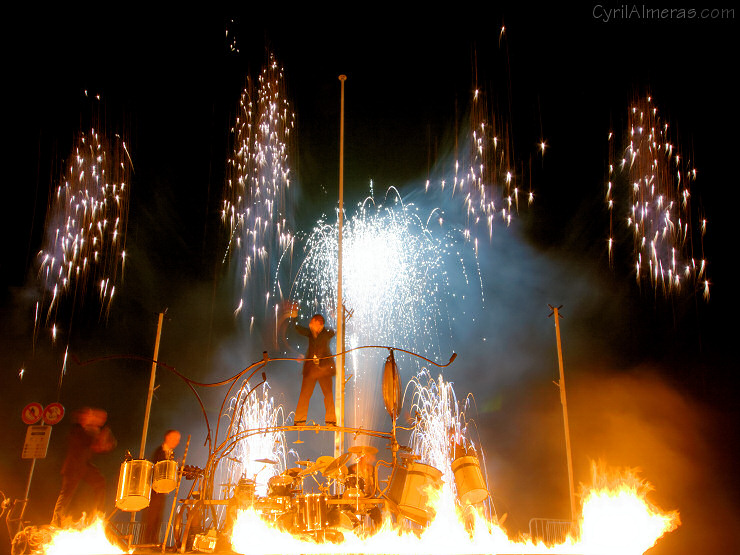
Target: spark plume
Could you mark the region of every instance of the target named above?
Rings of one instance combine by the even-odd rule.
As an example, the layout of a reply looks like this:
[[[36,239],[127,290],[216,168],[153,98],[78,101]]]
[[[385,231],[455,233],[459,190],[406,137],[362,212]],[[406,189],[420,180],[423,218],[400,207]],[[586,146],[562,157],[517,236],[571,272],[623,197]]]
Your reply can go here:
[[[232,129],[233,152],[227,163],[227,180],[221,218],[229,230],[230,238],[226,255],[237,259],[240,287],[237,314],[244,310],[250,316],[267,307],[262,301],[270,292],[280,259],[294,244],[290,211],[292,196],[289,162],[291,136],[296,121],[287,97],[282,69],[271,54],[259,77],[257,86],[249,79],[240,99],[237,118]]]
[[[227,414],[228,418],[227,435],[224,451],[219,456],[224,463],[219,467],[220,477],[216,482],[227,484],[236,484],[240,478],[255,480],[255,492],[263,496],[267,494],[267,485],[269,478],[285,470],[287,454],[285,432],[273,430],[284,424],[284,420],[282,407],[276,405],[267,382],[253,391],[248,382],[244,382],[237,393],[230,400],[230,404]],[[277,464],[266,464],[258,459],[270,459]],[[229,492],[224,492],[224,498],[228,497]],[[273,431],[267,432],[268,427]]]
[[[386,196],[387,205],[376,204],[372,197],[359,204],[356,213],[345,221],[343,237],[343,300],[346,311],[352,311],[345,328],[346,349],[367,345],[389,345],[433,357],[448,356],[452,330],[451,305],[464,301],[466,291],[475,291],[480,284],[480,274],[474,255],[460,234],[446,230],[439,209],[423,219],[417,206],[404,203],[394,188]],[[318,311],[326,316],[328,327],[334,327],[336,322],[337,276],[337,227],[322,220],[318,223],[305,242],[305,258],[294,281],[290,299],[300,304],[299,320],[305,320]],[[376,350],[358,350],[347,358],[347,374],[353,374],[347,406],[353,406],[354,413],[346,417],[357,426],[373,427],[375,406],[370,403],[371,393],[379,387],[380,369],[387,353]],[[458,279],[465,283],[456,293],[450,281]],[[472,264],[477,272],[472,286],[469,268]]]
[[[472,453],[479,451],[484,463],[482,449],[476,447],[470,437],[466,414],[471,396],[467,397],[464,406],[460,408],[452,383],[444,381],[442,374],[435,381],[425,368],[409,381],[407,388],[412,388],[410,412],[416,416],[416,425],[411,435],[411,451],[418,456],[420,461],[443,471],[444,486],[452,488],[452,493],[456,493],[454,489],[455,483],[451,469],[452,463],[455,457],[455,450]]]
[[[610,160],[606,197],[610,218],[609,256],[611,261],[614,241],[613,219],[614,205],[618,205],[618,214],[625,219],[633,237],[633,267],[638,284],[646,282],[666,295],[687,291],[703,290],[704,298],[709,298],[709,282],[706,276],[706,264],[703,241],[707,222],[703,218],[697,230],[694,225],[696,214],[692,213],[691,201],[692,193],[691,188],[697,177],[697,171],[686,162],[671,141],[669,124],[659,114],[650,97],[635,101],[628,114],[626,147],[619,158]],[[629,204],[618,196],[628,187]],[[619,178],[628,182],[626,187],[617,187]],[[613,140],[611,132],[608,140]]]
[[[76,305],[82,305],[89,291],[94,289],[102,313],[108,314],[115,293],[116,285],[123,275],[130,186],[129,177],[131,165],[124,141],[119,138],[109,143],[100,131],[92,129],[80,134],[63,176],[51,200],[46,222],[46,240],[38,256],[40,266],[38,276],[43,285],[42,298],[36,308],[35,329],[48,325],[53,339],[57,333],[56,319],[63,313],[70,322]],[[67,312],[61,313],[61,306],[65,301],[70,305]]]

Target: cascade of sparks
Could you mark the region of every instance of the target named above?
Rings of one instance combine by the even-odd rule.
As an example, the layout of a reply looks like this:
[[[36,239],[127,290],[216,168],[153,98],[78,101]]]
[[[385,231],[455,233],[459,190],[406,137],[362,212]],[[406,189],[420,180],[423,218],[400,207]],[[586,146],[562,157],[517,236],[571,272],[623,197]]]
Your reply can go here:
[[[125,258],[125,240],[128,216],[130,159],[124,142],[119,139],[110,144],[99,131],[93,129],[80,135],[61,182],[57,187],[47,215],[45,244],[38,255],[40,266],[38,274],[45,290],[36,308],[35,328],[45,325],[50,327],[52,338],[56,338],[58,317],[63,299],[68,299],[71,305],[67,317],[71,320],[75,305],[83,303],[89,289],[95,288],[102,312],[108,313],[119,278],[123,273]]]
[[[282,407],[276,406],[267,382],[252,391],[249,383],[245,382],[236,394],[231,398],[227,414],[228,420],[227,452],[222,454],[223,463],[219,468],[220,477],[216,483],[237,484],[240,478],[255,479],[255,493],[262,496],[267,495],[267,483],[270,478],[286,469],[286,440],[284,431],[274,431],[275,428],[284,424]],[[266,464],[258,459],[270,459],[277,464]],[[224,498],[228,498],[232,492],[224,491]],[[274,430],[267,433],[267,429]],[[259,433],[246,433],[259,431]]]
[[[451,336],[451,320],[449,308],[455,297],[450,281],[461,275],[467,289],[469,283],[464,242],[444,230],[441,216],[435,211],[426,221],[421,218],[417,207],[405,204],[393,189],[388,205],[376,205],[371,198],[360,204],[355,215],[345,220],[343,236],[343,300],[346,310],[353,313],[345,325],[346,349],[367,345],[386,345],[409,350],[431,357],[440,357],[449,353],[446,346]],[[337,253],[337,226],[320,221],[305,242],[305,258],[295,278],[291,299],[301,304],[299,321],[305,321],[318,311],[327,317],[327,327],[333,327],[336,321]],[[356,426],[372,427],[376,406],[371,403],[372,394],[380,385],[382,363],[387,353],[376,350],[357,350],[347,358],[347,374],[354,376],[348,387],[354,390],[347,403],[355,411],[346,418]],[[433,220],[436,225],[429,227],[428,222]]]
[[[243,311],[253,316],[260,308],[266,308],[279,260],[293,243],[289,210],[291,206],[292,192],[290,186],[289,145],[296,118],[286,97],[283,70],[271,54],[261,73],[257,90],[250,78],[240,98],[238,115],[232,131],[233,153],[227,164],[227,180],[221,220],[228,226],[230,237],[227,255],[237,257],[241,288],[236,313]]]
[[[470,130],[464,141],[460,152],[457,152],[450,184],[447,178],[440,180],[439,189],[441,193],[447,189],[451,198],[458,197],[466,213],[466,236],[469,238],[475,234],[475,228],[484,223],[490,240],[496,218],[500,219],[508,226],[519,209],[520,203],[525,197],[528,204],[533,203],[534,195],[531,189],[524,191],[519,186],[514,166],[511,141],[508,125],[491,110],[486,99],[486,95],[477,88],[473,94],[470,116]],[[544,155],[545,143],[541,142],[540,149]],[[427,193],[432,185],[429,180],[426,185]]]
[[[450,494],[456,494],[454,477],[451,468],[456,448],[474,454],[476,447],[469,436],[468,424],[465,414],[470,396],[466,400],[465,407],[460,409],[452,384],[444,380],[441,374],[435,382],[427,370],[423,369],[409,381],[407,388],[412,388],[410,413],[416,415],[416,423],[410,439],[412,452],[419,457],[419,461],[442,471],[444,487],[450,489]],[[483,459],[480,464],[485,468]]]
[[[622,210],[633,236],[633,265],[638,283],[649,282],[653,288],[662,290],[666,296],[683,291],[685,283],[692,290],[703,289],[704,298],[709,299],[709,282],[706,275],[703,240],[706,229],[706,219],[701,219],[698,231],[694,228],[691,206],[691,187],[698,173],[686,163],[670,140],[669,125],[660,115],[649,96],[634,103],[628,114],[628,143],[620,160],[610,160],[606,199],[610,217],[609,255],[611,260],[614,240],[612,217],[616,195],[615,179],[620,175],[629,180],[630,202],[628,209],[624,200],[617,210]],[[614,140],[611,133],[608,140]]]

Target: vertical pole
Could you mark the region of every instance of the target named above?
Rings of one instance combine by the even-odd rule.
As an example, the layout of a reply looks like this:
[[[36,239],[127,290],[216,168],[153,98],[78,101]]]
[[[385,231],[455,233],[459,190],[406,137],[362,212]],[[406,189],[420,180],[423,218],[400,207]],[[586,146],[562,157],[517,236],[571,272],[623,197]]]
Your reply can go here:
[[[161,548],[161,553],[165,552],[172,523],[178,499],[180,486],[182,481],[183,475],[188,453],[190,441],[191,441],[191,435],[188,435],[181,466],[178,475],[177,483],[170,513],[166,528],[163,542]],[[183,538],[183,544],[186,543],[186,538]]]
[[[560,317],[559,312],[559,307],[549,307],[554,311],[555,323],[559,370],[559,381],[558,386],[560,391],[560,395],[563,414],[566,452],[568,472],[571,513],[571,520],[573,526],[576,522],[576,507],[574,487],[573,470],[569,426],[565,385],[564,376],[564,372],[559,321]]]
[[[344,426],[344,414],[345,410],[344,393],[345,372],[344,341],[344,311],[342,293],[342,247],[343,225],[343,184],[344,130],[344,84],[347,79],[346,75],[339,75],[341,85],[340,104],[340,139],[339,170],[339,197],[338,220],[338,272],[336,316],[337,320],[337,350],[338,356],[336,372],[336,397],[337,425],[338,429],[335,433],[334,458],[342,454],[344,450],[344,434],[340,431]]]
[[[36,459],[35,456],[32,461],[28,477],[24,496],[24,500],[28,502],[32,479],[35,467]]]
[[[146,407],[139,455],[138,459],[144,459],[149,420],[156,375],[157,361],[164,313],[160,311],[159,316],[154,351],[149,384],[147,402]]]

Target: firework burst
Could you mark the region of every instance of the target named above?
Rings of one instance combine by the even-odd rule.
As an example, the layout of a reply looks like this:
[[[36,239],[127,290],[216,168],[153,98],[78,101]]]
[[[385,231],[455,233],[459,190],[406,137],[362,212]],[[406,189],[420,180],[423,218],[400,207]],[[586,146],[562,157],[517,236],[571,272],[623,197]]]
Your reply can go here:
[[[102,312],[108,313],[119,279],[123,273],[125,258],[125,240],[128,212],[130,159],[124,142],[118,138],[110,144],[99,130],[92,129],[80,135],[62,178],[51,201],[46,224],[46,241],[38,256],[40,265],[38,275],[44,287],[42,298],[36,306],[36,330],[41,325],[48,325],[54,338],[56,334],[60,304],[66,299],[70,305],[68,317],[70,321],[75,305],[82,303],[90,289],[95,289]]]
[[[267,64],[260,75],[257,88],[249,79],[240,99],[238,115],[232,131],[234,152],[228,162],[228,176],[221,220],[228,226],[230,237],[227,253],[239,259],[240,289],[237,313],[245,310],[253,315],[262,305],[266,306],[280,257],[292,247],[293,239],[288,211],[291,199],[289,156],[289,143],[296,119],[286,97],[283,71],[271,54]]]
[[[703,240],[706,229],[706,220],[702,218],[698,230],[692,224],[691,189],[698,172],[688,164],[671,141],[669,125],[659,114],[651,98],[647,97],[635,102],[629,111],[627,132],[629,141],[620,159],[610,161],[606,200],[610,215],[609,255],[611,260],[614,240],[612,216],[617,195],[615,180],[621,177],[628,180],[630,203],[628,209],[623,212],[633,236],[633,265],[638,283],[647,282],[655,289],[660,289],[667,295],[680,292],[686,283],[692,290],[703,288],[705,299],[709,297],[709,283],[706,277],[706,263],[703,252]],[[614,140],[611,133],[608,140]]]
[[[405,204],[394,188],[386,196],[387,205],[376,204],[371,197],[359,205],[356,214],[345,221],[343,237],[343,300],[346,311],[351,312],[345,327],[347,349],[365,345],[388,345],[434,357],[447,356],[452,335],[451,304],[465,301],[465,290],[472,289],[468,268],[474,263],[479,284],[480,274],[472,252],[466,248],[461,234],[446,231],[441,214],[438,210],[423,218],[414,204]],[[305,242],[305,258],[294,281],[291,298],[301,305],[300,319],[305,319],[318,312],[327,316],[327,324],[332,327],[336,323],[337,251],[337,227],[321,220]],[[347,373],[353,375],[354,399],[348,406],[355,406],[354,415],[347,415],[356,425],[371,426],[375,407],[370,405],[371,393],[380,386],[380,369],[387,353],[360,349],[347,358]],[[464,280],[463,292],[456,298],[452,280]]]

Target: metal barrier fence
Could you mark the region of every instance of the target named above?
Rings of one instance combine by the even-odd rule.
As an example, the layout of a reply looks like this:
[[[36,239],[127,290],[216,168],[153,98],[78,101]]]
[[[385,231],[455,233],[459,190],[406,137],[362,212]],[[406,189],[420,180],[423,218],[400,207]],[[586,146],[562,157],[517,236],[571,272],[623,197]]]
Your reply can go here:
[[[109,524],[117,533],[120,539],[131,545],[137,545],[141,542],[141,538],[143,530],[143,526],[141,522],[119,521],[110,521]]]
[[[573,522],[566,520],[561,520],[541,518],[532,518],[529,522],[529,534],[533,541],[541,540],[547,544],[560,544],[564,542],[573,529]]]

